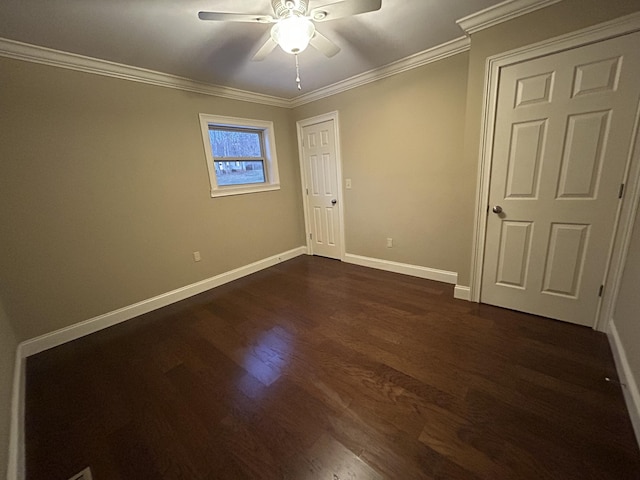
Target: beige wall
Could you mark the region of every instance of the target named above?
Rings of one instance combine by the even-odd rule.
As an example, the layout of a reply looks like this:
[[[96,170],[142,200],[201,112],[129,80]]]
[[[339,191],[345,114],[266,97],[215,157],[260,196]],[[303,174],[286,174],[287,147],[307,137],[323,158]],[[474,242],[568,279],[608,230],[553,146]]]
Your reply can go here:
[[[625,351],[636,385],[640,386],[640,297],[639,293],[640,279],[640,210],[638,210],[628,256],[614,314],[614,323]]]
[[[304,244],[304,234],[296,138],[290,110],[230,100],[12,60],[0,59],[0,133],[0,217],[3,223],[0,232],[0,294],[20,340],[34,337],[233,269]],[[274,121],[281,185],[280,191],[211,199],[198,116],[200,112]],[[191,252],[200,250],[203,261],[194,263]]]
[[[476,175],[478,163],[481,132],[481,121],[486,59],[491,56],[584,28],[640,10],[640,0],[563,0],[562,2],[481,31],[471,36],[471,43],[466,112],[466,122],[464,132],[464,165]],[[463,285],[469,285],[470,273],[470,263],[460,270],[459,283]],[[467,250],[472,249],[472,244],[468,244]]]
[[[0,303],[0,477],[4,477],[7,471],[11,409],[11,399],[15,356],[17,345],[17,340],[13,330],[3,308],[2,303]]]
[[[0,58],[0,220],[0,295],[5,301],[0,317],[0,469],[6,465],[11,380],[16,343],[189,284],[304,244],[295,121],[339,110],[344,178],[352,178],[353,188],[345,191],[346,249],[348,253],[459,272],[459,284],[468,286],[469,278],[485,61],[490,56],[640,10],[640,0],[565,0],[561,3],[471,35],[471,51],[297,108],[293,111],[168,89]],[[282,190],[275,192],[211,199],[197,114],[201,112],[274,121]],[[636,379],[640,385],[640,307],[636,293],[640,277],[640,222],[639,218],[614,319]],[[190,254],[198,249],[203,261],[195,264]],[[385,238],[394,237],[394,248],[386,249]]]
[[[324,99],[294,109],[295,121],[336,110],[339,114],[343,176],[352,179],[352,189],[344,191],[346,249],[348,253],[453,271],[466,268],[470,260],[472,205],[475,186],[475,173],[462,164],[462,127],[464,123],[468,54],[464,53]],[[386,237],[393,237],[394,248],[386,248]]]
[[[598,0],[564,0],[563,2],[472,35],[470,53],[462,54],[324,99],[294,109],[295,121],[336,110],[339,112],[342,144],[343,177],[352,179],[353,189],[344,191],[346,252],[354,254],[458,272],[460,285],[469,285],[483,88],[486,57],[569,32],[640,10],[640,0],[613,0],[605,3]],[[394,247],[390,249],[385,246],[386,237],[394,238]]]
[[[4,139],[0,144],[0,243],[0,294],[20,340],[63,327],[304,244],[295,121],[335,110],[340,114],[344,178],[352,178],[354,188],[345,191],[346,252],[458,272],[460,285],[469,283],[481,109],[486,57],[639,10],[640,0],[565,0],[560,3],[472,35],[470,51],[297,108],[293,111],[168,89],[0,58],[0,130]],[[202,112],[275,121],[282,190],[275,192],[211,199],[197,114]],[[199,249],[204,261],[195,264],[190,254]],[[394,238],[394,248],[385,248],[385,238]]]

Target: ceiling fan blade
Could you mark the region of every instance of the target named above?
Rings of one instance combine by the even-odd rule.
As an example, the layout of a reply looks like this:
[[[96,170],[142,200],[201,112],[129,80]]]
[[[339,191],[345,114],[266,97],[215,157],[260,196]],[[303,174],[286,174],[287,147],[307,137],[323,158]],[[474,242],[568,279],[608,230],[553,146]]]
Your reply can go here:
[[[200,20],[214,21],[244,22],[257,23],[271,23],[275,20],[269,15],[261,15],[241,14],[217,12],[210,12],[202,11],[197,14]]]
[[[310,43],[312,46],[328,57],[332,57],[338,53],[340,49],[335,43],[320,33],[316,29],[314,36],[311,38]]]
[[[261,41],[261,46],[252,57],[252,61],[261,61],[265,59],[275,48],[277,44],[272,38],[270,34],[270,29],[266,35],[266,40],[264,37]]]
[[[319,22],[331,20],[344,17],[378,10],[381,8],[382,0],[347,0],[328,4],[314,8],[310,11],[309,16],[314,20]]]

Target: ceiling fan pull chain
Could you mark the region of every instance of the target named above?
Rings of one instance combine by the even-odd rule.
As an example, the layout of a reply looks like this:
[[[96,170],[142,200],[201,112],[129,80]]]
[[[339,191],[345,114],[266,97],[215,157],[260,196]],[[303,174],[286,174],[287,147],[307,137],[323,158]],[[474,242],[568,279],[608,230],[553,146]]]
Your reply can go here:
[[[299,65],[298,56],[297,54],[293,55],[295,56],[296,74],[296,81],[298,90],[301,90],[301,83],[299,71]]]

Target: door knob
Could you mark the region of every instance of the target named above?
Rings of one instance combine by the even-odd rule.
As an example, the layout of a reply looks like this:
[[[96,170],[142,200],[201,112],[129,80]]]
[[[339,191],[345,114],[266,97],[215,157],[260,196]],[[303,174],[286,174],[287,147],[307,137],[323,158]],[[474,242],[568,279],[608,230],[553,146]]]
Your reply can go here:
[[[338,202],[337,201],[336,199],[332,199],[331,201],[332,205],[334,205]]]
[[[503,210],[501,206],[497,205],[492,208],[493,213],[499,214],[503,212]]]

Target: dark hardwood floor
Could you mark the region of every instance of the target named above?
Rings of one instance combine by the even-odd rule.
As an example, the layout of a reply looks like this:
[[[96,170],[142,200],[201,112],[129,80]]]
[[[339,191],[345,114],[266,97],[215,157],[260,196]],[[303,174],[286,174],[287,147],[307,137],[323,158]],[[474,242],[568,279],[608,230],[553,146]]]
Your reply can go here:
[[[26,427],[26,466],[28,479],[65,480],[90,465],[95,480],[156,479],[312,479],[335,480],[376,479],[640,479],[640,456],[619,385],[605,381],[605,377],[617,378],[606,335],[581,327],[452,298],[453,286],[346,264],[324,258],[303,256],[192,298],[29,358],[27,365]]]

